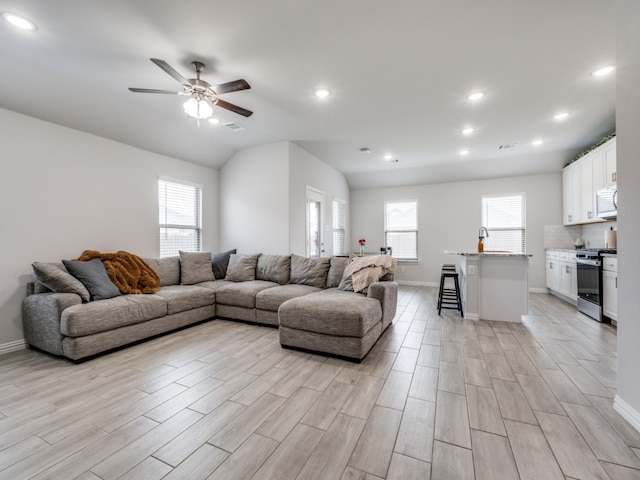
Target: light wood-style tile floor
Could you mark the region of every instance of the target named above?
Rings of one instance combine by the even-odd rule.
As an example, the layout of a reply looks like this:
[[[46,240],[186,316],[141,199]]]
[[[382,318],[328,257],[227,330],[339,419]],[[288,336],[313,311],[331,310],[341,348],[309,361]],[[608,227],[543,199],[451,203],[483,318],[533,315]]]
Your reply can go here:
[[[530,294],[530,313],[521,324],[463,320],[452,311],[437,316],[435,288],[400,287],[398,316],[361,365],[280,348],[276,329],[214,320],[76,365],[29,349],[0,357],[0,479],[126,480],[183,479],[306,479],[499,480],[640,479],[640,435],[611,408],[616,386],[616,329],[597,323],[549,294]]]

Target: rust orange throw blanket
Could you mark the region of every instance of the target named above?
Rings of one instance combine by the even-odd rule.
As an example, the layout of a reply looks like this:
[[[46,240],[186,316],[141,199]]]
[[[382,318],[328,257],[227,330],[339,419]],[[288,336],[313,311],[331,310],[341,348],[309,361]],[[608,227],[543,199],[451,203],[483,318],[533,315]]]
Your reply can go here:
[[[123,294],[143,294],[154,293],[160,290],[160,279],[157,273],[147,264],[140,257],[125,251],[119,251],[115,253],[102,253],[98,251],[87,250],[82,253],[78,260],[83,261],[87,261],[96,258],[102,260],[104,265],[111,280]]]

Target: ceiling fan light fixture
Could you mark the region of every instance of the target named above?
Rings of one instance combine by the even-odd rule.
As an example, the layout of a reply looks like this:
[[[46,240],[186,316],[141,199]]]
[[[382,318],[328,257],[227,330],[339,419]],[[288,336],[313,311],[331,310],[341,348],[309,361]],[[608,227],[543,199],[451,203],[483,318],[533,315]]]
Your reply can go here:
[[[198,99],[194,97],[186,101],[183,106],[185,113],[190,117],[198,119],[206,119],[212,116],[213,110],[210,104],[206,100],[202,99]]]
[[[314,93],[316,97],[321,98],[325,98],[329,96],[330,96],[331,92],[327,89],[321,88],[323,89],[317,89]]]
[[[7,22],[16,27],[23,30],[28,31],[33,31],[37,30],[37,26],[34,22],[27,18],[21,15],[16,14],[11,12],[2,12],[2,16]]]

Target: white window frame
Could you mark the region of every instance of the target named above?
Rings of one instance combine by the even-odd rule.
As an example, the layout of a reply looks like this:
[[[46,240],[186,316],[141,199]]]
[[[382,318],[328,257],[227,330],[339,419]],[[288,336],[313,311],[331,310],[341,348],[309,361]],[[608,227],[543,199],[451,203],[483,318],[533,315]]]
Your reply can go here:
[[[332,204],[332,225],[333,229],[332,244],[333,255],[346,255],[346,217],[347,205],[345,201],[334,197]],[[340,210],[342,210],[342,215],[340,215]],[[337,240],[341,238],[341,241]]]
[[[526,253],[526,194],[521,192],[517,193],[492,194],[482,195],[481,202],[481,224],[488,229],[489,237],[484,239],[484,250],[508,250],[517,253]],[[501,207],[496,205],[496,201],[502,199],[506,202],[515,197],[519,197],[521,202],[520,209],[520,217],[519,221],[510,226],[505,226],[504,222],[500,222],[499,215],[499,210],[493,213],[489,210]],[[515,250],[511,249],[508,245],[502,242],[498,243],[501,232],[521,232],[521,246]]]
[[[164,257],[178,255],[178,250],[189,251],[202,251],[202,201],[203,185],[168,177],[158,176],[158,204],[159,238],[159,256]],[[167,208],[171,206],[171,202],[174,202],[174,208],[193,208],[194,210],[189,216],[193,217],[194,222],[187,222],[183,223],[173,222],[167,222],[168,216]],[[194,201],[191,205],[188,201],[183,205],[178,205],[180,199],[176,198],[172,199],[167,196],[167,187],[178,189],[182,187],[193,189]],[[192,230],[195,234],[195,241],[190,244],[170,243],[168,233],[173,230],[178,230],[187,231]],[[164,195],[164,199],[160,198]]]
[[[418,261],[418,236],[419,232],[418,217],[418,213],[419,203],[417,199],[411,199],[407,200],[401,200],[385,201],[384,210],[384,231],[385,247],[392,247],[392,254],[400,261]],[[415,204],[415,223],[412,227],[406,228],[390,228],[388,218],[389,206],[395,204],[403,204],[406,203],[411,203]],[[389,236],[398,233],[407,233],[414,234],[414,245],[413,250],[416,254],[406,253],[404,252],[396,246],[394,246],[392,241],[389,240]]]

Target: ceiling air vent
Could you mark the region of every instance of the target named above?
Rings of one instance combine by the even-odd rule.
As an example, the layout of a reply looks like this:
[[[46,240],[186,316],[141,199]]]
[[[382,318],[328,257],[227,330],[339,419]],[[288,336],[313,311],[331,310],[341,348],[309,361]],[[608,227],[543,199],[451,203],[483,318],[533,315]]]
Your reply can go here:
[[[246,130],[246,128],[234,122],[223,123],[224,126],[233,131],[242,131]]]
[[[503,144],[498,146],[498,148],[499,150],[515,148],[514,147],[518,144],[514,143],[512,144]]]

